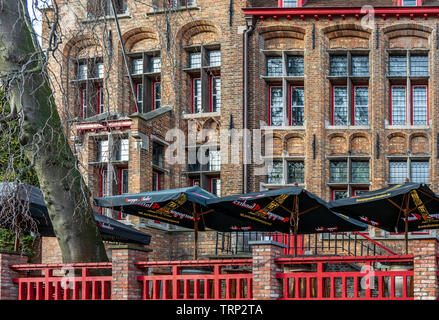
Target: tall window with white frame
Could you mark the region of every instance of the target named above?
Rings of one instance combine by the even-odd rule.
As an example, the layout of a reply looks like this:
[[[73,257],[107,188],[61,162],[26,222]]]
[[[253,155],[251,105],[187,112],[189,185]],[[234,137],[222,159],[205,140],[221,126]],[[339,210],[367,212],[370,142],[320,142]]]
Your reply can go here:
[[[338,50],[330,54],[329,65],[329,76],[328,78],[331,83],[332,88],[331,109],[331,125],[336,126],[365,126],[369,125],[369,67],[369,58],[368,51],[362,52]]]
[[[390,84],[390,97],[389,124],[393,126],[427,126],[429,123],[429,101],[428,96],[429,66],[428,53],[422,54],[418,52],[412,53],[408,49],[404,55],[400,54],[396,55],[393,54],[389,56],[389,72],[388,76]]]
[[[76,62],[76,75],[72,81],[75,85],[78,93],[79,114],[82,119],[86,119],[92,116],[103,113],[105,111],[103,79],[104,77],[104,66],[102,57],[94,57],[92,58],[83,59]]]
[[[195,114],[199,113],[220,112],[221,108],[221,51],[219,45],[202,45],[204,46],[191,47],[187,53],[188,60],[187,67],[183,69],[190,80],[190,97],[191,113]]]
[[[270,55],[266,55],[266,71],[263,77],[267,81],[268,94],[268,126],[305,126],[305,114],[304,110],[305,106],[304,69],[304,56],[286,51],[276,56]]]
[[[136,100],[134,104],[134,112],[144,113],[161,108],[162,103],[161,88],[161,60],[160,51],[151,51],[153,52],[134,53],[130,53],[131,63],[131,76],[133,81]]]

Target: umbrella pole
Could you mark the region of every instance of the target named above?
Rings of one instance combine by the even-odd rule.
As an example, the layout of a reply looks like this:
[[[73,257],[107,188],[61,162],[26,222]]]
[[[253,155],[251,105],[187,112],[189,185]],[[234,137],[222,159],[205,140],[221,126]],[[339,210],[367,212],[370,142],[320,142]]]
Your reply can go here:
[[[409,209],[409,205],[410,195],[407,195],[406,201],[406,205],[404,210],[405,220],[405,247],[406,255],[408,255],[408,219],[409,213],[408,215]]]
[[[298,196],[295,196],[294,203],[293,216],[294,214],[294,257],[297,257],[297,243],[298,225],[298,221],[299,217],[298,212]]]
[[[198,260],[198,217],[195,203],[193,203],[193,207],[194,225],[194,250],[193,257],[194,255],[194,260]]]

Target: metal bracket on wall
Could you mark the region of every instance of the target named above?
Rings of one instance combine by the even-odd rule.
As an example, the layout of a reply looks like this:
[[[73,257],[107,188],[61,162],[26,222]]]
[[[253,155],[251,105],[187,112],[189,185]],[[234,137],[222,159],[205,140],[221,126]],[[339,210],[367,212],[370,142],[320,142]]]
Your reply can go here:
[[[229,0],[229,26],[232,26],[233,24],[233,0]]]
[[[316,136],[314,133],[313,138],[312,146],[313,150],[313,159],[316,159]]]
[[[316,45],[316,32],[315,25],[313,22],[312,27],[312,49],[315,49]]]
[[[376,23],[376,30],[375,34],[376,40],[376,49],[379,49],[380,32],[380,31],[378,23]]]
[[[437,136],[437,155],[436,155],[439,160],[439,133]]]
[[[439,49],[439,24],[436,24],[436,49]]]
[[[380,138],[378,133],[376,136],[376,159],[379,159],[380,155]]]

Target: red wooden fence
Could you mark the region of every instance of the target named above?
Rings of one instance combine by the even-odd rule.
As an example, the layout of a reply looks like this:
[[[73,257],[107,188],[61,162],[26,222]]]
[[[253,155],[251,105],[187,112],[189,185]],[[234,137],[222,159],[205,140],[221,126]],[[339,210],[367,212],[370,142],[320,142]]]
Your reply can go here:
[[[244,259],[240,260],[219,260],[197,261],[173,261],[151,262],[137,262],[136,265],[140,268],[148,269],[150,275],[140,276],[137,279],[143,283],[142,299],[147,300],[164,300],[171,299],[176,300],[180,299],[187,300],[207,300],[211,299],[220,300],[248,300],[252,299],[252,280],[253,276],[249,268],[245,269],[241,267],[252,266],[252,259]],[[157,268],[165,268],[171,270],[165,271],[157,270]]]
[[[326,300],[413,300],[413,269],[404,271],[391,270],[385,271],[377,269],[377,262],[390,264],[413,263],[413,255],[403,256],[359,257],[332,257],[310,258],[282,258],[275,260],[279,265],[288,266],[292,269],[296,269],[297,272],[288,272],[288,269],[276,276],[283,282],[283,296],[280,300],[307,300],[311,299]],[[335,263],[340,264],[360,265],[365,269],[361,271],[325,272],[325,266]]]
[[[27,276],[14,279],[14,282],[18,284],[19,293],[18,300],[111,300],[111,284],[112,278],[111,273],[112,263],[87,263],[85,264],[57,264],[35,265],[30,264],[20,265],[12,265],[11,268],[17,271],[28,272]],[[109,269],[109,276],[90,276],[90,270],[107,270]]]

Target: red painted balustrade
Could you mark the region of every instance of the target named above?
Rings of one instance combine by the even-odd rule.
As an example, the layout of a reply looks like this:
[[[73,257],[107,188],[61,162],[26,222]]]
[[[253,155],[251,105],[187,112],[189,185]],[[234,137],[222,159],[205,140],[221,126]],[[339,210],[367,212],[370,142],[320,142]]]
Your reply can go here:
[[[252,299],[252,280],[253,276],[251,271],[252,259],[243,259],[241,260],[217,260],[195,261],[172,261],[150,262],[136,262],[137,267],[144,269],[148,272],[148,275],[138,276],[138,281],[141,281],[143,286],[142,295],[142,299],[147,300],[164,300],[171,299],[175,300],[179,299],[186,300],[248,300]]]
[[[23,277],[15,278],[14,282],[18,284],[18,300],[111,300],[111,286],[112,278],[111,273],[112,263],[81,263],[79,264],[52,264],[34,265],[30,264],[9,266],[14,270],[26,273]],[[98,274],[105,272],[110,275],[89,275],[92,273]]]
[[[413,300],[413,255],[406,256],[384,256],[362,257],[320,257],[298,258],[280,258],[276,260],[277,264],[284,267],[284,272],[277,274],[277,278],[283,283],[283,294],[281,300],[307,300],[311,299],[322,300]]]

